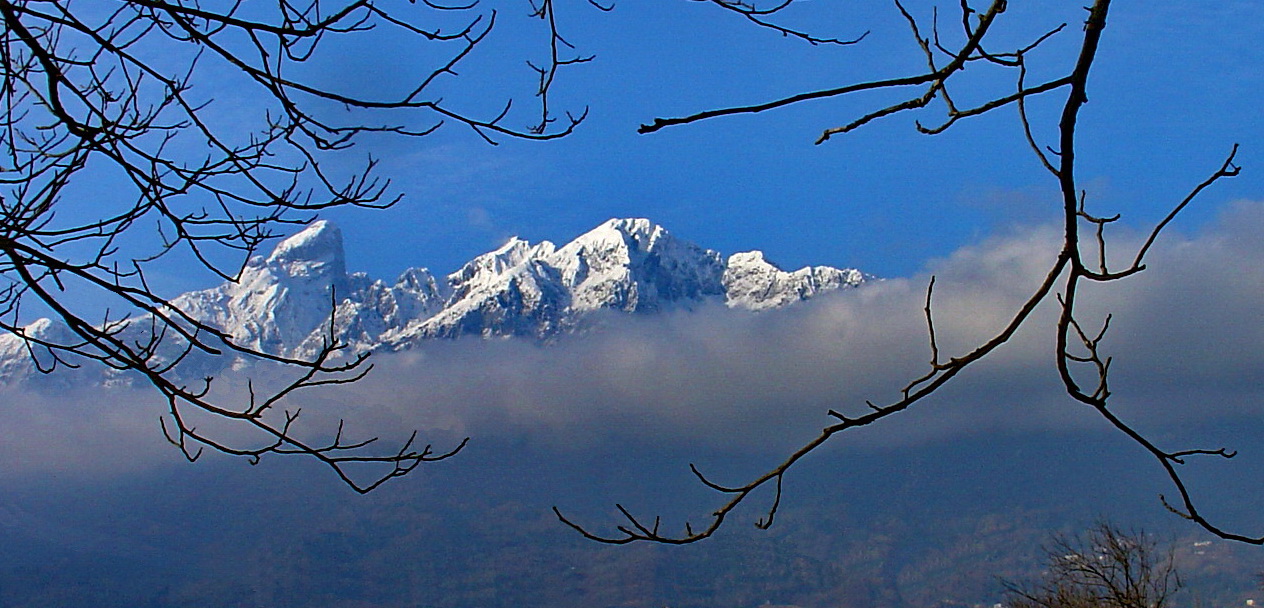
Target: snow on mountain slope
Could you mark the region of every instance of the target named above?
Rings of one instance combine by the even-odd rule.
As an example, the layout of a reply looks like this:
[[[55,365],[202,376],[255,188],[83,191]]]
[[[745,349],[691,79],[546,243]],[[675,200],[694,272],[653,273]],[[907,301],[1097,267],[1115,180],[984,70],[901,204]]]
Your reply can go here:
[[[498,249],[479,256],[439,281],[426,269],[408,269],[393,284],[347,272],[341,231],[328,221],[318,221],[278,244],[269,256],[249,259],[238,281],[178,296],[171,303],[185,312],[227,332],[239,344],[271,354],[311,358],[329,337],[331,311],[335,335],[355,352],[406,349],[433,338],[522,336],[542,341],[583,327],[586,319],[600,309],[645,314],[671,309],[689,309],[708,302],[722,302],[730,307],[758,311],[779,308],[814,296],[863,283],[868,278],[857,270],[818,266],[787,272],[768,262],[758,250],[728,257],[680,239],[646,219],[612,219],[559,248],[549,241],[533,244],[515,237]],[[0,375],[8,377],[20,366],[30,366],[26,347],[18,337],[0,335]],[[215,373],[233,362],[209,362],[196,357],[188,364],[199,374]],[[39,320],[31,330],[45,333],[59,331],[55,323]],[[139,319],[129,331],[146,332],[148,325]]]
[[[541,258],[551,254],[556,248],[551,242],[545,241],[533,247],[529,242],[513,236],[510,240],[496,250],[476,257],[457,271],[447,276],[447,283],[451,292],[451,302],[465,298],[471,293],[494,287],[506,273],[520,266],[529,260]]]
[[[34,345],[29,347],[25,341],[15,334],[0,334],[0,378],[11,379],[25,378],[38,373],[38,369],[49,370],[54,363],[53,356],[40,346]],[[74,343],[70,329],[43,317],[22,328],[24,334],[34,340],[61,344]],[[33,355],[38,362],[38,366],[30,361]]]
[[[338,337],[356,352],[369,351],[379,347],[385,334],[402,329],[417,319],[428,318],[443,309],[447,292],[425,268],[411,268],[402,273],[393,284],[372,280],[360,272],[351,276],[351,292],[338,305],[334,326],[340,332]],[[310,356],[319,350],[325,337],[325,331],[313,331],[294,354]]]
[[[443,311],[392,337],[391,343],[398,344],[417,339],[466,335],[498,336],[518,335],[543,339],[578,327],[589,313],[603,309],[647,313],[674,306],[685,306],[723,295],[722,278],[724,267],[719,254],[673,237],[664,229],[644,219],[615,219],[605,223],[559,249],[547,241],[534,246],[516,238],[494,252],[480,256],[448,278],[454,293]]]
[[[216,288],[184,294],[172,300],[175,307],[228,332],[241,344],[271,354],[287,354],[327,320],[334,307],[334,298],[349,294],[341,230],[328,222],[318,220],[299,233],[281,242],[266,259],[259,256],[250,259],[237,283],[226,283]]]
[[[806,300],[818,294],[846,287],[856,287],[866,280],[865,275],[856,269],[840,269],[824,266],[807,267],[791,272],[783,271],[765,259],[761,251],[734,254],[729,257],[723,279],[728,306],[751,310],[764,310],[781,307],[797,301]]]
[[[559,287],[554,270],[539,260],[528,258],[498,274],[481,277],[477,284],[467,285],[455,292],[444,308],[432,317],[417,320],[403,331],[391,334],[389,341],[394,349],[405,348],[416,341],[434,338],[455,338],[463,335],[490,336],[528,336],[542,339],[556,334],[564,329],[560,324],[566,319],[570,295]],[[551,248],[551,243],[540,244],[546,249]]]
[[[627,312],[650,312],[673,305],[699,301],[708,297],[724,295],[721,280],[724,266],[718,253],[678,239],[659,226],[644,219],[613,219],[579,237],[545,260],[560,271],[563,283],[573,295],[572,310],[585,312],[605,308],[613,308]]]

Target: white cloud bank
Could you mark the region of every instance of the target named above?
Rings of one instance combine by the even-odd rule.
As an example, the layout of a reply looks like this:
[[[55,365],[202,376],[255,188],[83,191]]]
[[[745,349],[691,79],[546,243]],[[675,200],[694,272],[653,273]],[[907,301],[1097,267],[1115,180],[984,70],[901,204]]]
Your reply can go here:
[[[827,419],[826,410],[861,411],[866,399],[881,403],[926,369],[929,351],[922,309],[929,274],[937,275],[935,309],[939,342],[945,357],[959,354],[1002,326],[1044,275],[1059,244],[1057,230],[1030,227],[962,249],[946,259],[931,262],[924,276],[885,281],[774,313],[756,314],[715,308],[650,317],[609,316],[605,329],[545,347],[517,342],[466,340],[438,343],[409,353],[376,357],[377,370],[355,386],[311,393],[305,406],[348,417],[352,429],[392,437],[412,428],[446,430],[475,437],[526,435],[562,445],[586,446],[616,438],[749,449],[782,449],[805,442]],[[1163,431],[1174,422],[1259,413],[1264,390],[1264,204],[1242,202],[1225,211],[1219,221],[1195,234],[1165,233],[1153,253],[1147,272],[1093,293],[1084,321],[1114,313],[1106,349],[1115,358],[1113,382],[1119,409],[1143,426]],[[1099,426],[1093,414],[1060,392],[1052,357],[1052,310],[1045,310],[989,361],[962,375],[941,396],[860,435],[862,446],[940,438],[953,433]],[[104,453],[126,453],[125,462],[147,462],[162,445],[155,407],[138,404],[136,394],[106,393],[69,403],[9,390],[1,396],[5,430],[0,436],[0,461],[7,472],[100,464]],[[1111,246],[1121,263],[1140,239],[1122,234]]]

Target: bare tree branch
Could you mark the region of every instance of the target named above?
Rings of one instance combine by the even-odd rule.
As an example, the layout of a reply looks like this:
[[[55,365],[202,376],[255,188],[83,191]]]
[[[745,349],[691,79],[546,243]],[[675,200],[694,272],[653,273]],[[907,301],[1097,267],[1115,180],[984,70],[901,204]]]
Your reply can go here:
[[[834,437],[852,429],[876,423],[922,402],[970,365],[988,357],[1031,320],[1034,309],[1052,299],[1060,311],[1052,330],[1056,336],[1055,363],[1067,396],[1090,407],[1155,458],[1168,475],[1179,496],[1176,505],[1163,501],[1172,510],[1221,538],[1264,545],[1264,538],[1226,531],[1205,518],[1177,468],[1192,456],[1234,457],[1228,448],[1162,449],[1109,409],[1111,358],[1103,351],[1111,317],[1105,317],[1095,331],[1080,318],[1078,292],[1085,282],[1109,284],[1145,270],[1145,257],[1165,228],[1202,193],[1220,181],[1239,175],[1236,144],[1217,169],[1188,192],[1151,230],[1127,267],[1111,269],[1107,255],[1107,227],[1120,216],[1092,214],[1086,208],[1087,194],[1077,185],[1077,130],[1081,112],[1088,100],[1089,77],[1107,22],[1111,0],[1095,0],[1088,9],[1076,55],[1064,74],[1034,86],[1026,84],[1031,51],[1065,30],[1064,25],[1053,26],[1021,48],[1002,53],[985,52],[984,45],[1007,7],[1004,0],[993,0],[982,13],[960,2],[963,40],[953,48],[945,45],[936,22],[933,38],[925,37],[917,19],[899,0],[893,0],[897,11],[904,17],[927,64],[925,71],[901,77],[865,81],[793,95],[761,104],[713,109],[679,118],[659,119],[640,128],[642,133],[729,115],[762,112],[805,102],[877,90],[898,91],[910,86],[922,88],[920,93],[896,103],[868,111],[842,126],[826,129],[816,143],[867,125],[877,119],[926,108],[935,99],[943,100],[946,116],[935,128],[914,122],[922,134],[939,134],[960,121],[1016,106],[1021,128],[1038,162],[1055,178],[1062,201],[1062,247],[1044,277],[1002,329],[965,354],[942,360],[932,312],[934,280],[929,285],[924,309],[932,358],[925,374],[911,380],[901,391],[899,399],[880,405],[866,400],[867,412],[850,416],[843,407],[827,412],[835,421],[780,462],[744,484],[720,485],[694,471],[705,487],[724,496],[706,525],[698,528],[686,521],[684,534],[660,533],[657,518],[652,529],[627,510],[620,510],[631,526],[617,526],[614,533],[596,533],[554,508],[559,520],[592,540],[614,544],[644,541],[672,544],[692,543],[712,536],[738,507],[750,501],[757,490],[773,483],[773,500],[755,524],[762,529],[772,523],[782,498],[781,482],[798,462]],[[959,110],[947,91],[949,82],[961,83],[964,67],[974,62],[1013,72],[1017,90],[996,94],[969,109]],[[1037,144],[1026,104],[1031,98],[1063,94],[1057,125],[1058,145],[1056,152]],[[1081,244],[1083,225],[1093,226],[1093,246]]]
[[[169,440],[192,461],[207,448],[256,462],[265,455],[304,455],[328,465],[345,483],[362,492],[461,450],[463,442],[444,450],[418,444],[416,434],[394,447],[370,438],[350,440],[340,424],[333,438],[319,441],[320,432],[303,428],[292,399],[307,389],[356,381],[371,369],[364,355],[347,356],[331,314],[323,343],[308,357],[254,345],[158,296],[146,278],[146,267],[167,257],[188,256],[220,279],[235,281],[260,247],[288,227],[310,222],[315,212],[335,207],[385,208],[400,200],[369,156],[358,171],[345,171],[339,155],[370,134],[424,137],[444,124],[462,125],[490,144],[501,138],[544,140],[566,136],[585,118],[583,112],[556,119],[547,96],[559,69],[589,59],[564,57],[550,2],[550,55],[539,69],[548,76],[530,96],[538,97],[538,123],[521,129],[508,94],[503,111],[490,116],[445,102],[437,93],[496,28],[496,13],[477,2],[403,4],[366,0],[289,0],[209,3],[192,0],[124,0],[108,3],[61,0],[0,0],[0,86],[0,274],[8,283],[0,292],[0,331],[22,338],[36,370],[46,373],[88,362],[138,374],[165,398],[168,410],[162,426]],[[367,36],[393,37],[423,65],[413,81],[383,82],[381,87],[344,87],[313,80],[314,68],[344,59],[345,42]],[[210,377],[193,383],[181,372],[195,356],[242,358],[279,366],[293,377],[267,392],[251,382],[245,405],[217,392]],[[212,71],[251,99],[254,123],[225,119],[210,94],[194,87]],[[27,329],[22,302],[52,313],[69,331],[58,336]],[[123,314],[104,314],[67,296],[67,289],[85,289]],[[223,435],[223,423],[255,432],[262,441],[241,444],[236,431]],[[200,429],[193,422],[209,415],[221,423]]]

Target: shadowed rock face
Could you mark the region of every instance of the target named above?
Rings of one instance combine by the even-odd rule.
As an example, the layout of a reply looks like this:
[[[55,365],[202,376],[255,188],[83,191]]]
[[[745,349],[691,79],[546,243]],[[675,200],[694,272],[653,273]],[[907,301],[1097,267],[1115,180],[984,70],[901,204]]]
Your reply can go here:
[[[179,309],[226,331],[240,344],[270,354],[311,358],[327,338],[331,312],[337,336],[355,352],[407,349],[423,341],[437,338],[480,337],[522,337],[543,341],[583,328],[587,319],[599,310],[646,314],[715,302],[753,311],[775,309],[837,289],[857,286],[869,278],[858,271],[815,266],[787,273],[766,260],[760,252],[741,253],[728,257],[678,238],[647,219],[612,219],[559,248],[547,240],[536,245],[515,237],[500,248],[477,257],[440,281],[424,268],[408,269],[393,284],[347,271],[341,230],[327,221],[318,221],[278,244],[268,257],[256,256],[248,262],[238,281],[179,296],[172,301]],[[0,336],[0,368],[10,377],[30,367],[26,348],[16,336]],[[191,374],[211,375],[234,363],[195,355],[182,366]],[[135,321],[131,339],[143,339],[150,325]],[[170,357],[183,351],[180,341],[169,338]],[[41,321],[41,332],[57,331],[56,323]]]

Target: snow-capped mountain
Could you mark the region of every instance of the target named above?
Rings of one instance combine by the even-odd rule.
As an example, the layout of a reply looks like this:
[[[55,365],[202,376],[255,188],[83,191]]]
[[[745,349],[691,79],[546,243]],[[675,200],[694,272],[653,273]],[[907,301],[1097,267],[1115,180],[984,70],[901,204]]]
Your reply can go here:
[[[419,319],[391,339],[395,341],[472,334],[487,336],[522,335],[545,338],[576,328],[589,313],[607,308],[632,313],[647,313],[675,306],[686,306],[724,296],[723,279],[725,265],[719,254],[674,237],[660,226],[643,219],[620,219],[607,222],[560,248],[547,241],[534,245],[515,238],[498,250],[479,257],[446,278],[451,294],[445,308],[430,318]]]
[[[175,307],[229,333],[238,343],[266,353],[303,358],[317,353],[329,332],[332,311],[334,332],[356,352],[407,349],[434,338],[519,336],[543,341],[584,328],[594,312],[608,310],[645,314],[721,302],[730,307],[758,311],[778,308],[838,289],[857,286],[869,278],[857,270],[817,266],[787,273],[766,260],[758,250],[725,257],[674,236],[662,227],[644,219],[612,219],[559,248],[549,241],[533,244],[518,238],[474,259],[439,281],[427,269],[407,269],[392,284],[347,271],[341,231],[328,221],[318,221],[278,244],[269,256],[250,259],[238,281],[180,295],[171,302]],[[8,376],[29,363],[29,354],[19,337],[0,335],[0,374]],[[198,374],[214,374],[230,363],[192,358],[186,362]],[[30,329],[47,334],[58,330],[55,323],[40,319]],[[149,324],[137,321],[135,332],[149,331]]]

